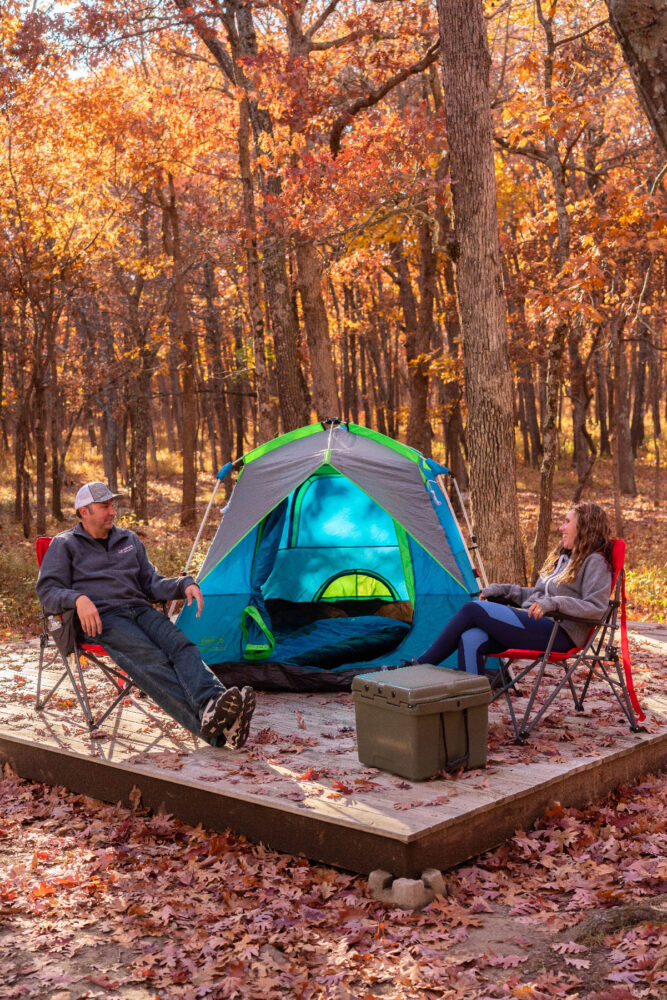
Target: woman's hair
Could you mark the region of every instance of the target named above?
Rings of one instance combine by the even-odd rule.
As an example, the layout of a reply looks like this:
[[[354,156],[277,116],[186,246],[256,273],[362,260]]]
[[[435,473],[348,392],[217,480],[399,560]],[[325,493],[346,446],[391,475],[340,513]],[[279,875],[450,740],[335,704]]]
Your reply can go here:
[[[562,582],[570,582],[575,579],[585,559],[593,553],[598,552],[609,562],[611,554],[611,539],[609,523],[605,511],[595,503],[578,503],[572,508],[576,516],[576,532],[570,560],[563,573],[558,579]],[[545,576],[553,571],[561,554],[565,550],[558,544],[549,553],[540,571],[540,575]]]

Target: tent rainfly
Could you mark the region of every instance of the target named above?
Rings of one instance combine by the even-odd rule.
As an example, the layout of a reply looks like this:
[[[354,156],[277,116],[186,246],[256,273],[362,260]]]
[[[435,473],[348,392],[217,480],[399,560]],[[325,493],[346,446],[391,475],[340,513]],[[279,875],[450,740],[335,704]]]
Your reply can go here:
[[[249,683],[262,690],[347,690],[356,674],[409,660],[425,649],[439,629],[464,602],[479,593],[477,576],[443,484],[449,470],[412,449],[366,427],[330,420],[284,434],[244,455],[235,487],[197,578],[205,599],[205,610],[197,620],[194,606],[183,608],[177,623],[198,646],[205,661],[226,684]],[[217,476],[223,480],[233,466],[229,463]]]

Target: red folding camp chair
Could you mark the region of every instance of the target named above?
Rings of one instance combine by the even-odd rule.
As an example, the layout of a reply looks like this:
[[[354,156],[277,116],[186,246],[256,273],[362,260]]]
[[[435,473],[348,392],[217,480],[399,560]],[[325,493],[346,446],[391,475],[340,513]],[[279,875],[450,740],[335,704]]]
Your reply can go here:
[[[552,647],[562,616],[551,615],[555,622],[546,650],[507,649],[497,655],[500,683],[493,696],[492,702],[505,695],[517,742],[522,743],[541,719],[561,690],[567,685],[572,695],[576,711],[583,711],[584,700],[594,677],[605,680],[609,685],[633,732],[639,731],[638,723],[645,719],[634,690],[628,644],[625,599],[625,541],[616,539],[611,546],[612,580],[609,604],[602,621],[579,619],[592,627],[584,645],[564,652],[553,652]],[[553,688],[531,717],[538,695],[542,688],[549,664],[560,664],[564,669]],[[518,721],[513,702],[520,691],[519,686],[525,679],[528,683],[534,670],[533,681],[522,718]],[[583,672],[583,687],[578,695],[573,675],[578,671]],[[620,624],[621,633],[621,657],[615,642],[615,633]],[[524,667],[512,668],[516,661],[530,661]]]
[[[67,644],[59,646],[56,637],[63,624],[63,616],[50,614],[41,608],[42,628],[40,639],[40,655],[37,684],[36,708],[39,712],[47,705],[64,680],[68,678],[89,729],[97,729],[123,699],[127,697],[136,685],[113,661],[102,645],[74,642],[70,652]],[[95,719],[91,709],[85,676],[86,668],[82,660],[92,662],[102,673],[114,688],[114,697],[110,705]],[[50,692],[41,698],[42,670],[59,659],[65,667]],[[52,539],[46,536],[36,538],[36,556],[39,568]],[[46,660],[49,644],[54,646],[53,654]]]

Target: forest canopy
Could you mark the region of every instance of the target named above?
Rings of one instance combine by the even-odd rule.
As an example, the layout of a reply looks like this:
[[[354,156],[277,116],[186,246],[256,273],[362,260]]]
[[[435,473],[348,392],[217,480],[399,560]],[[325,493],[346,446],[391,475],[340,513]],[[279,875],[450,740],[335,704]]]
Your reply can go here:
[[[114,0],[59,3],[4,3],[0,15],[0,445],[15,467],[16,517],[27,536],[45,531],[48,512],[60,520],[72,436],[86,431],[102,455],[105,478],[128,485],[135,517],[146,518],[148,458],[161,434],[183,461],[182,523],[194,520],[198,478],[284,430],[331,416],[366,424],[440,458],[467,485],[469,455],[446,113],[436,3],[431,0],[158,0],[129,4]],[[619,492],[634,493],[633,459],[650,439],[657,464],[665,402],[665,153],[644,113],[604,3],[511,1],[483,4],[490,54],[489,81],[499,226],[518,450],[536,468],[542,460],[548,356],[561,345],[558,434],[583,490],[598,456],[613,454]]]

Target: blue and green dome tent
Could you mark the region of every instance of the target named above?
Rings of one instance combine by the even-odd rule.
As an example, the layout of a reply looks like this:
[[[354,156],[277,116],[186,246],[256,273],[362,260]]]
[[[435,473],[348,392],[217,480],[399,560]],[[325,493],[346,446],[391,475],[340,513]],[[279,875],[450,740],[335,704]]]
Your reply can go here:
[[[287,433],[244,455],[235,487],[197,578],[206,602],[202,616],[197,620],[194,606],[183,608],[177,623],[198,646],[203,658],[226,684],[244,682],[265,690],[348,690],[355,674],[411,659],[424,650],[451,615],[480,589],[455,515],[437,477],[449,471],[412,449],[370,429],[332,419]],[[228,465],[218,475],[222,479],[233,466]]]

